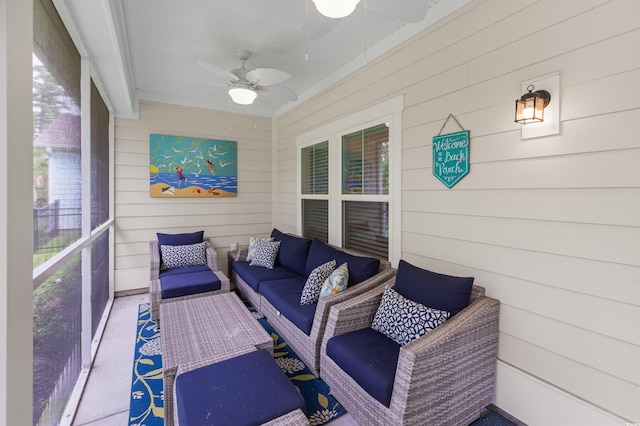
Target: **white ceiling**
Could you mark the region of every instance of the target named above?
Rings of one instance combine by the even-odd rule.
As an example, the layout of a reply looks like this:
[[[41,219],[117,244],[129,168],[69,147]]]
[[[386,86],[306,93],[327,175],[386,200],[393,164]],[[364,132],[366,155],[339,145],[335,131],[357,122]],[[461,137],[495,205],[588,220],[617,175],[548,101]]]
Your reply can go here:
[[[343,19],[329,19],[319,14],[310,0],[53,0],[77,43],[81,53],[90,58],[100,84],[117,116],[136,117],[138,100],[148,100],[265,116],[277,116],[312,96],[386,51],[470,1],[466,0],[362,0],[353,14]],[[275,68],[291,74],[291,78],[280,83],[294,91],[299,99],[293,102],[260,95],[252,105],[242,106],[231,103],[226,88],[213,86],[215,76],[195,63],[196,59],[202,59],[226,70],[240,68],[241,62],[235,53],[239,50],[248,50],[253,54],[246,62],[247,68]]]

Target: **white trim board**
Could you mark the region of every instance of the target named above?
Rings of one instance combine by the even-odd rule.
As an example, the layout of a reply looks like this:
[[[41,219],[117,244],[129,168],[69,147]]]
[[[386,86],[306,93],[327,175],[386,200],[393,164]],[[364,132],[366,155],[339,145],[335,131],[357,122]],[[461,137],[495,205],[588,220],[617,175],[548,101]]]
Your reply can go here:
[[[621,426],[639,425],[637,418],[634,424],[615,416],[583,400],[579,399],[504,362],[498,360],[497,367],[496,400],[495,405],[510,415],[530,426],[556,426]]]

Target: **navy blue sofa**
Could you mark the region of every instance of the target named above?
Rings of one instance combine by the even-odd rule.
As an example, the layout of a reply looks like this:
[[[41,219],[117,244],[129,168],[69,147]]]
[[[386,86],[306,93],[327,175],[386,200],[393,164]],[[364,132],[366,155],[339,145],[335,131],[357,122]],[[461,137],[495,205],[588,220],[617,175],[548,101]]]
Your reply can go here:
[[[388,261],[370,257],[357,252],[326,244],[316,239],[309,239],[290,234],[286,234],[274,229],[271,235],[275,241],[280,241],[280,247],[273,270],[253,265],[246,261],[247,250],[241,250],[229,273],[232,281],[238,289],[270,323],[316,375],[320,375],[319,368],[320,346],[331,306],[378,286],[382,285],[394,276],[396,271]],[[347,262],[349,270],[349,284],[346,290],[319,299],[318,303],[310,305],[300,304],[300,298],[309,273],[318,266],[330,260],[335,260],[337,265]]]

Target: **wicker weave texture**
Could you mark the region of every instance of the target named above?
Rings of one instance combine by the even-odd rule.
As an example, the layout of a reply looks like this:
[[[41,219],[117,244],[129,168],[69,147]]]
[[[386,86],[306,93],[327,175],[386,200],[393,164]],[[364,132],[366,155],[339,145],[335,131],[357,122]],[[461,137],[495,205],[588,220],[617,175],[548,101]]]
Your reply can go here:
[[[380,301],[384,289],[378,288],[334,307],[331,311],[321,349],[321,368],[323,379],[331,386],[332,393],[360,424],[375,425],[415,425],[419,424],[440,425],[467,425],[479,416],[483,408],[492,402],[495,384],[498,333],[499,301],[485,296],[483,287],[474,286],[469,306],[431,332],[401,348],[391,400],[388,408],[372,397],[326,355],[326,344],[331,337],[370,326]]]
[[[165,418],[169,422],[174,419],[173,408],[174,381],[179,367],[196,368],[247,350],[246,348],[273,350],[273,341],[271,337],[247,309],[235,293],[223,293],[215,295],[184,300],[163,302],[160,308],[160,315],[163,326],[161,336],[161,347],[163,362],[163,381],[165,392]]]
[[[308,336],[287,318],[281,314],[268,300],[255,291],[240,277],[234,273],[233,277],[237,288],[252,304],[257,310],[265,316],[273,327],[301,358],[305,364],[315,375],[320,376],[320,348],[330,310],[332,306],[374,288],[381,286],[395,275],[396,271],[388,261],[381,260],[378,273],[372,277],[353,286],[341,292],[320,299],[317,305],[311,330]],[[333,246],[337,249],[356,256],[367,256],[363,253]]]
[[[158,241],[150,241],[150,279],[149,294],[151,318],[160,327],[159,307],[164,300],[162,297],[161,285],[159,277],[160,265],[160,253]],[[170,301],[184,300],[211,295],[216,294],[225,293],[230,291],[230,280],[224,273],[220,271],[218,265],[217,254],[209,238],[205,238],[207,264],[211,270],[217,277],[220,281],[222,287],[218,290],[168,299]]]

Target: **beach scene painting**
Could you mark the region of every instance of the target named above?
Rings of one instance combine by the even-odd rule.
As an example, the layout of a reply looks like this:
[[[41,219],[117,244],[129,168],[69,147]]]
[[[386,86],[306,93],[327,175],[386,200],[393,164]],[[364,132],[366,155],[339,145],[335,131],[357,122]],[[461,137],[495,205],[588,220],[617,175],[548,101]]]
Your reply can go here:
[[[233,141],[155,134],[150,134],[150,196],[159,198],[192,197],[237,197],[237,142]]]

